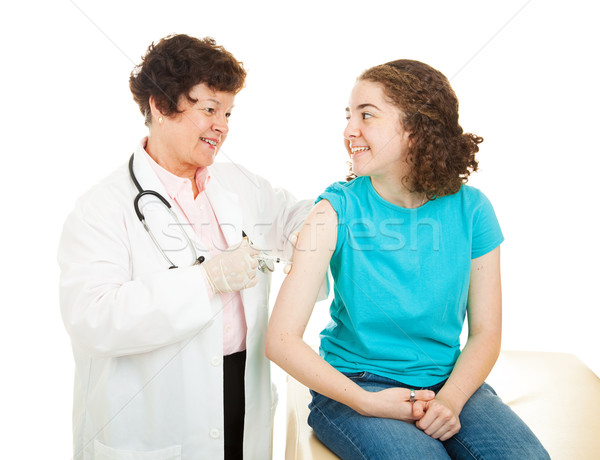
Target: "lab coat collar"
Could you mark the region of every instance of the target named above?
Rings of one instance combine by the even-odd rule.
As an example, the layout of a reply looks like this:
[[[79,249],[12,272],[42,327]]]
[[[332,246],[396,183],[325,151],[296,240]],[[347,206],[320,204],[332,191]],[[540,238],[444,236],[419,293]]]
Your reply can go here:
[[[207,254],[208,250],[198,238],[191,225],[186,225],[188,221],[179,208],[170,197],[156,174],[147,160],[144,148],[146,144],[146,137],[138,145],[134,154],[133,169],[139,183],[144,190],[152,190],[158,193],[168,200],[173,210],[187,235],[199,253]],[[173,219],[166,211],[164,205],[158,203],[158,199],[147,195],[140,201],[147,223],[153,228],[155,236],[164,250],[185,243],[182,239],[172,238],[178,234],[168,227],[174,225]],[[177,265],[185,266],[190,264],[190,251],[184,247],[180,250],[173,249],[167,253]],[[156,203],[153,207],[152,202]]]
[[[144,190],[153,190],[168,198],[169,196],[167,192],[148,162],[146,156],[149,155],[145,151],[145,146],[147,142],[147,136],[141,140],[136,149],[134,154],[133,169],[139,183]]]

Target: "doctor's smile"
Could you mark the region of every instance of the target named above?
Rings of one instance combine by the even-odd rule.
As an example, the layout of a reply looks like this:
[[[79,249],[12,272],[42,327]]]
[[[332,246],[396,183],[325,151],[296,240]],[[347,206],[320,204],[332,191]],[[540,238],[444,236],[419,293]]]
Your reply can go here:
[[[208,144],[214,148],[215,148],[220,141],[217,139],[210,139],[202,137],[200,139],[204,142],[208,143]]]

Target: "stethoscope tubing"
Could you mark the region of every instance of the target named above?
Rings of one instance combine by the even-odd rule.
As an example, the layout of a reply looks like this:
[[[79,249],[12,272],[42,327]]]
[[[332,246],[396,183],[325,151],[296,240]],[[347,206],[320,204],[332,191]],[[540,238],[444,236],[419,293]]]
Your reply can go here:
[[[146,231],[165,260],[169,265],[170,269],[178,268],[167,255],[160,245],[150,228],[146,222],[144,214],[140,211],[139,200],[145,196],[152,196],[160,200],[167,209],[173,219],[181,229],[193,254],[195,260],[194,265],[198,265],[205,261],[205,256],[198,257],[195,249],[191,240],[184,229],[183,229],[177,216],[173,210],[171,204],[159,193],[153,190],[144,190],[137,179],[133,170],[134,154],[132,154],[129,161],[128,166],[130,176],[138,192],[134,199],[133,203],[135,212],[138,218],[143,225]],[[269,256],[264,253],[259,260],[259,264],[261,271],[265,272],[265,270],[274,271],[273,262],[278,262],[283,261],[278,257]],[[245,232],[242,230],[242,237],[248,238]]]
[[[169,264],[171,269],[178,268],[167,255],[158,242],[150,228],[146,222],[144,214],[140,211],[139,203],[140,199],[145,196],[152,196],[160,200],[161,202],[167,209],[173,219],[177,224],[183,233],[192,252],[195,260],[194,265],[200,264],[205,260],[204,256],[198,257],[196,251],[190,238],[182,227],[178,218],[172,208],[171,204],[159,193],[153,190],[144,190],[141,186],[135,175],[133,168],[134,154],[132,154],[128,165],[130,176],[138,192],[134,199],[133,203],[135,212],[138,218],[163,257]]]

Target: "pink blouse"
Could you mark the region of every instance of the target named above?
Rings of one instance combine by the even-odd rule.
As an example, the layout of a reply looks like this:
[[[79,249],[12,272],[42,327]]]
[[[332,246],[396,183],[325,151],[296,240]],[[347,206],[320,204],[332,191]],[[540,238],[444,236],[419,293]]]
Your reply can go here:
[[[159,165],[145,152],[149,163],[163,185],[166,191],[174,203],[176,203],[191,225],[202,243],[208,248],[212,257],[227,248],[227,243],[212,207],[204,190],[210,178],[207,168],[198,168],[195,175],[195,180],[200,194],[194,199],[192,184],[189,179],[179,177],[166,170]],[[247,328],[241,296],[239,292],[220,294],[223,307],[223,355],[226,356],[246,349],[246,336]],[[205,280],[208,292],[212,292],[207,280]]]

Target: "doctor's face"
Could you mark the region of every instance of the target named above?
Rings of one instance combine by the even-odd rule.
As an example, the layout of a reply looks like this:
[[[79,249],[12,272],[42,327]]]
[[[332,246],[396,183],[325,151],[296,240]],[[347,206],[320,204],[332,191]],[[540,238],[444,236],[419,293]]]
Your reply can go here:
[[[191,101],[185,96],[181,96],[177,107],[183,112],[170,117],[165,117],[161,129],[162,138],[169,156],[169,161],[178,171],[187,170],[194,171],[198,168],[211,165],[221,146],[225,140],[228,132],[228,119],[234,104],[235,95],[231,93],[212,90],[206,84],[202,83],[193,87],[189,94],[195,102]]]

